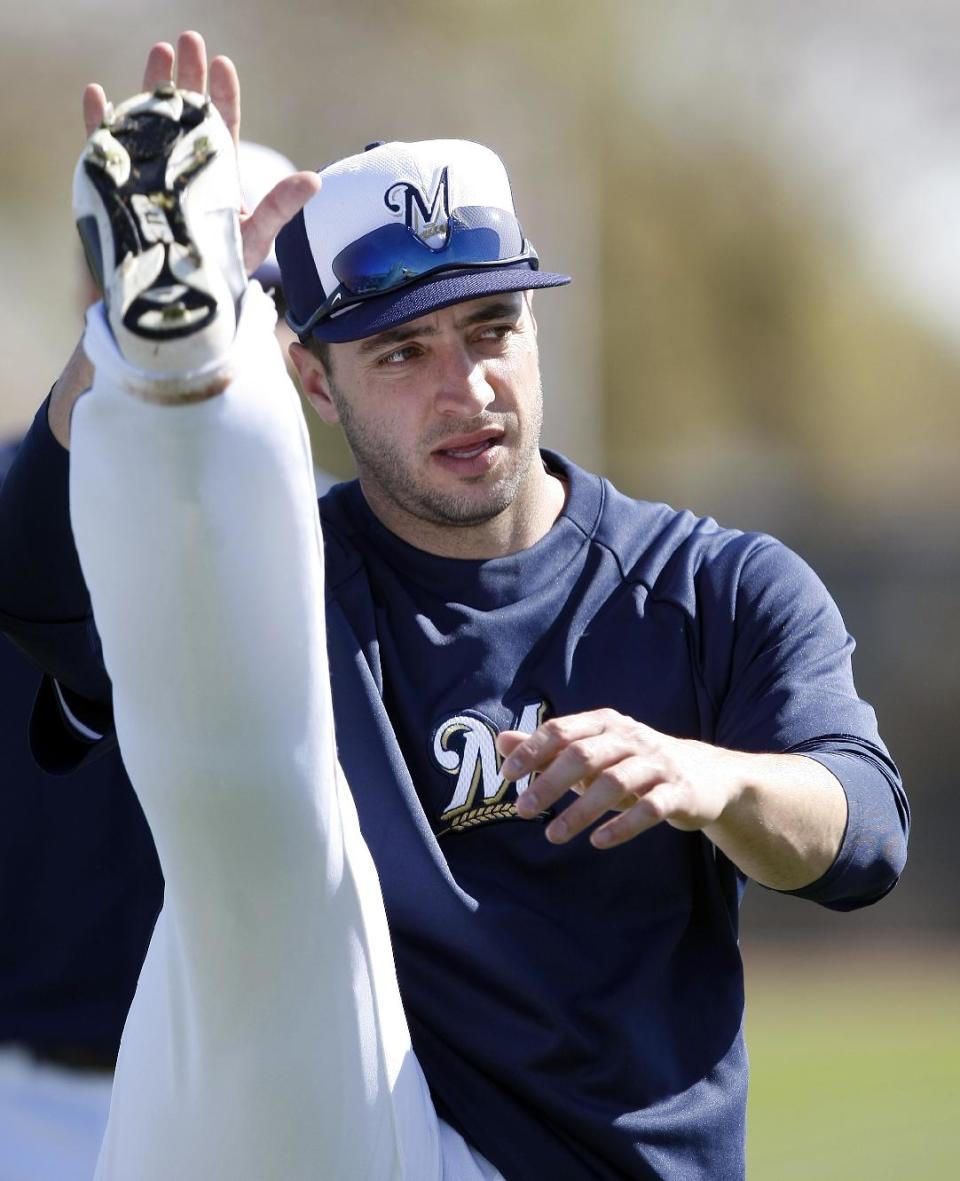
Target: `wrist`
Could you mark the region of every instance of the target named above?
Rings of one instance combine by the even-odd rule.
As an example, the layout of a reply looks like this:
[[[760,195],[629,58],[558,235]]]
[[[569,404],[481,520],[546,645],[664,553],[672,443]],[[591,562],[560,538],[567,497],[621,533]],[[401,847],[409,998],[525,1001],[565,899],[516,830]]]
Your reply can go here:
[[[718,798],[717,815],[703,830],[712,838],[711,830],[723,831],[728,826],[739,826],[750,817],[756,815],[760,808],[763,777],[763,768],[757,764],[762,763],[764,756],[719,748],[707,747],[712,756],[713,770]]]
[[[57,442],[65,449],[69,449],[70,431],[70,422],[74,406],[81,395],[89,389],[93,381],[94,372],[93,367],[86,355],[81,341],[76,347],[61,375],[53,387],[48,404],[47,417],[50,430]]]
[[[846,825],[846,797],[836,777],[814,760],[791,754],[751,754],[724,752],[726,802],[716,821],[704,827],[704,833],[749,877],[777,890],[791,890],[805,887],[823,874],[836,858]]]

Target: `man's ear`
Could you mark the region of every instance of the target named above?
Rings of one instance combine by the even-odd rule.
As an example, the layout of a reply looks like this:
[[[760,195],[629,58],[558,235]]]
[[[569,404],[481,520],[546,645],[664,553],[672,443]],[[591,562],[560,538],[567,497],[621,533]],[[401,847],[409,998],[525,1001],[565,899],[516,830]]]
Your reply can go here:
[[[322,362],[305,346],[298,342],[290,344],[288,351],[291,360],[298,373],[302,390],[313,408],[323,420],[329,423],[339,423],[339,416],[330,394],[330,384],[327,372]]]

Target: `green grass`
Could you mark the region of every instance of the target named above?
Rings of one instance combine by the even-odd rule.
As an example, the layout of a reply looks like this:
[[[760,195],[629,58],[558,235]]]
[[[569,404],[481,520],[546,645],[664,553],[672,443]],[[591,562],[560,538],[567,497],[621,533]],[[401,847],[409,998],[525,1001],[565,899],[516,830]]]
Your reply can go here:
[[[797,953],[747,952],[747,1041],[752,1066],[748,1126],[748,1178],[752,1181],[901,1181],[944,1181],[960,1175],[960,955],[954,950],[891,948],[885,955],[856,949],[826,954],[814,948]]]

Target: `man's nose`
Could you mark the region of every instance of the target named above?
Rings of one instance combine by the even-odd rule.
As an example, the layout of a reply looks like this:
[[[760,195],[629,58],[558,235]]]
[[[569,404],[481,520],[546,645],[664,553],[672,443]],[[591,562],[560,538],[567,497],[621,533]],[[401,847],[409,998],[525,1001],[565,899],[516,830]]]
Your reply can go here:
[[[435,406],[438,412],[463,417],[472,417],[478,414],[493,402],[496,395],[488,380],[484,367],[462,347],[445,349],[438,359],[437,385],[435,395]]]

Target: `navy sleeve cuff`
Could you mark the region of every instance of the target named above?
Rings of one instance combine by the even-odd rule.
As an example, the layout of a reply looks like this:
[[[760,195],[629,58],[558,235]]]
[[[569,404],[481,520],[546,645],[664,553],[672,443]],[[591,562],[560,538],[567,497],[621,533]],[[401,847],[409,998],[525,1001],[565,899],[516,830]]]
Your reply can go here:
[[[872,756],[851,743],[847,749],[798,752],[821,763],[839,780],[847,797],[848,815],[846,830],[837,857],[829,869],[816,881],[798,890],[783,892],[814,901],[830,909],[848,911],[873,904],[890,892],[898,881],[906,860],[909,813],[905,795],[892,763]]]
[[[0,630],[6,634],[20,651],[42,670],[87,700],[106,706],[112,701],[112,685],[103,664],[99,636],[91,616],[53,621],[36,621],[21,619],[0,611]]]

